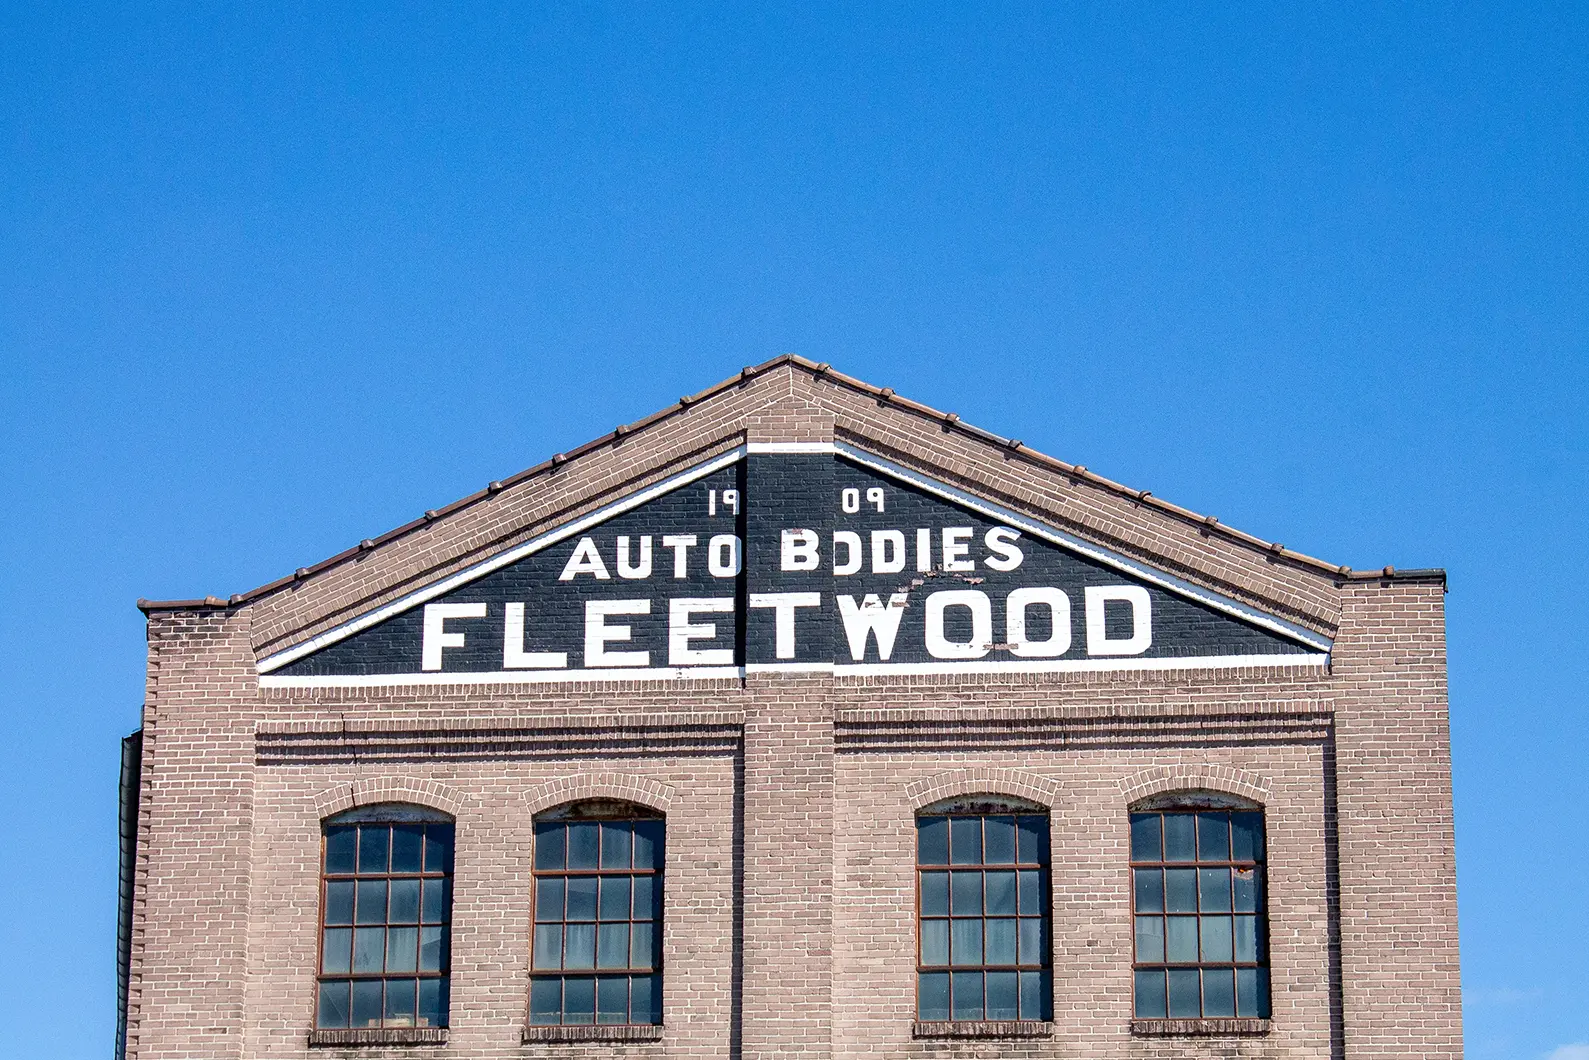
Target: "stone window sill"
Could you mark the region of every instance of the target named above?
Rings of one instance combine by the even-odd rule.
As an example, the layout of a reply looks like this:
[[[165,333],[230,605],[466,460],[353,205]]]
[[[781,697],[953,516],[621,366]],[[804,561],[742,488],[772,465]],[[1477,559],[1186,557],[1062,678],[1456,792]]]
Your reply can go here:
[[[524,1027],[522,1034],[523,1043],[614,1041],[622,1042],[645,1041],[660,1041],[663,1035],[663,1026],[659,1024],[633,1025],[535,1025]]]
[[[914,1021],[912,1031],[913,1038],[1042,1038],[1051,1037],[1053,1033],[1053,1023],[1046,1021],[1021,1020],[1017,1021]]]
[[[1270,1030],[1270,1020],[1257,1018],[1200,1018],[1196,1019],[1154,1019],[1148,1020],[1134,1019],[1131,1023],[1131,1034],[1138,1036],[1251,1036],[1268,1034]]]
[[[444,1027],[394,1027],[389,1028],[317,1029],[310,1032],[307,1043],[311,1046],[367,1046],[390,1045],[444,1045],[448,1040],[448,1029]]]

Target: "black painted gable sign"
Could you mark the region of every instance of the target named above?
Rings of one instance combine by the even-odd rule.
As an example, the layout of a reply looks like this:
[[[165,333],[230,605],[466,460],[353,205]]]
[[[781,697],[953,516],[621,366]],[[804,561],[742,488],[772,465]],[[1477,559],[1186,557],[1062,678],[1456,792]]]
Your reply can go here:
[[[731,676],[757,669],[878,673],[1201,668],[1325,663],[1330,640],[847,445],[744,446],[473,566],[259,663],[262,685],[317,686]]]

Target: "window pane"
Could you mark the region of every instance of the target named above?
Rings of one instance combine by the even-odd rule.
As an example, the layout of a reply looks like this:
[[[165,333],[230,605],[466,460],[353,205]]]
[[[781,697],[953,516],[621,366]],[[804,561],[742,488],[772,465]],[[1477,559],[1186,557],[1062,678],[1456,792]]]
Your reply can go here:
[[[392,923],[417,923],[420,919],[420,893],[421,881],[416,878],[392,880],[390,884],[390,900],[388,920]]]
[[[1236,970],[1238,998],[1238,1015],[1243,1017],[1258,1018],[1269,1018],[1268,976],[1267,969],[1246,968]]]
[[[389,929],[387,936],[386,971],[400,973],[416,971],[417,966],[418,928],[411,927]]]
[[[1012,917],[986,920],[985,963],[991,965],[1016,965],[1017,922]]]
[[[661,1022],[661,1001],[660,976],[636,976],[631,979],[631,1020],[635,1023],[648,1023],[653,1024]]]
[[[386,1026],[413,1026],[415,1017],[416,981],[411,979],[398,979],[386,981],[384,1017]]]
[[[979,864],[982,860],[982,819],[978,817],[950,817],[950,849],[953,864]]]
[[[663,862],[664,822],[660,820],[641,820],[633,823],[634,839],[634,867],[638,869],[650,869],[661,868]]]
[[[566,926],[565,935],[565,944],[564,967],[572,969],[589,969],[594,967],[595,953],[596,926],[590,923],[578,924],[571,923]]]
[[[1230,969],[1205,969],[1203,973],[1203,987],[1204,1017],[1209,1018],[1224,1018],[1235,1017],[1236,1007],[1232,973]]]
[[[921,963],[926,966],[944,966],[948,964],[949,932],[949,920],[922,920],[921,925]]]
[[[360,924],[379,924],[386,922],[386,900],[387,884],[385,880],[359,880],[357,884],[357,897],[356,922]]]
[[[1130,859],[1134,862],[1156,862],[1161,860],[1160,831],[1160,816],[1156,814],[1131,814],[1131,846]]]
[[[1257,812],[1231,813],[1233,848],[1232,854],[1233,860],[1244,861],[1264,861],[1264,843],[1263,814]]]
[[[453,829],[452,825],[430,824],[425,827],[425,870],[431,872],[451,872],[453,867]]]
[[[1014,1020],[1019,1018],[1019,982],[1017,973],[1012,971],[991,971],[986,974],[986,1011],[985,1018],[989,1020]]]
[[[1018,854],[1020,862],[1024,864],[1048,864],[1048,854],[1049,821],[1045,815],[1025,815],[1017,818],[1018,836]]]
[[[1190,814],[1167,814],[1163,816],[1165,861],[1195,861],[1195,816]]]
[[[1148,1019],[1165,1018],[1167,1014],[1166,999],[1165,972],[1158,970],[1140,970],[1135,973],[1135,998],[1134,1015],[1138,1018]]]
[[[1024,918],[1019,921],[1019,962],[1024,965],[1042,965],[1047,963],[1043,942],[1043,921],[1038,918]]]
[[[567,825],[567,868],[572,869],[594,869],[598,868],[599,848],[599,828],[597,822],[575,822]],[[594,989],[592,984],[592,999]]]
[[[533,978],[531,986],[530,1018],[532,1024],[539,1025],[557,1024],[561,1022],[561,1004],[562,982],[560,978],[555,977]]]
[[[924,872],[920,874],[921,884],[921,914],[925,916],[946,916],[949,912],[949,874],[942,872]]]
[[[979,1020],[983,1018],[983,976],[981,972],[953,972],[952,977],[952,1015],[955,1020]]]
[[[1201,947],[1202,961],[1227,962],[1232,960],[1232,935],[1231,918],[1227,916],[1203,916],[1201,920]]]
[[[952,872],[951,888],[952,892],[951,912],[956,916],[975,915],[982,914],[982,872]]]
[[[325,832],[325,870],[326,874],[353,873],[355,865],[356,837],[357,829],[353,826],[327,828]]]
[[[631,878],[626,876],[609,876],[601,879],[599,907],[601,920],[628,920],[630,913],[630,886]]]
[[[365,825],[360,828],[358,869],[361,873],[378,872],[385,872],[387,868],[388,843],[390,828],[384,825]]]
[[[395,873],[419,873],[422,867],[423,841],[423,825],[395,825],[392,830],[391,871]]]
[[[629,981],[626,976],[605,976],[598,979],[597,991],[598,1023],[621,1024],[628,1022]]]
[[[984,840],[985,844],[984,861],[990,864],[1009,864],[1016,861],[1016,833],[1014,817],[991,816],[984,819]]]
[[[1166,912],[1196,912],[1197,870],[1193,869],[1164,869],[1166,898]]]
[[[1253,916],[1236,916],[1234,920],[1234,960],[1240,962],[1254,962],[1258,960],[1257,951],[1257,918]]]
[[[1137,912],[1162,912],[1164,908],[1163,877],[1162,870],[1156,869],[1134,869],[1134,903]]]
[[[422,919],[427,923],[442,923],[448,920],[450,911],[449,900],[451,883],[450,879],[433,879],[423,881]]]
[[[535,920],[540,921],[560,921],[564,919],[564,905],[565,879],[561,877],[541,877],[536,880],[535,889]]]
[[[1201,912],[1229,912],[1231,908],[1231,890],[1230,870],[1226,868],[1199,869],[1199,898]]]
[[[631,867],[632,845],[632,832],[630,823],[626,821],[610,821],[601,823],[601,867],[609,869]]]
[[[449,980],[445,977],[419,980],[417,1025],[438,1027],[447,1025],[447,1004]]]
[[[355,1028],[374,1027],[380,1026],[382,1011],[382,980],[353,981],[351,991],[352,997],[350,1026]]]
[[[631,925],[631,939],[630,966],[637,968],[651,968],[655,964],[653,946],[655,929],[652,922],[638,922]]]
[[[357,928],[355,932],[353,952],[353,971],[361,973],[378,973],[383,971],[385,943],[385,928]]]
[[[1199,859],[1206,861],[1222,861],[1229,860],[1230,847],[1229,818],[1227,814],[1219,813],[1198,813],[1198,831]]]
[[[598,945],[597,949],[598,967],[605,968],[628,968],[629,924],[625,922],[612,924],[604,923],[598,926]]]
[[[1019,912],[1023,914],[1041,914],[1044,910],[1041,870],[1019,870]]]
[[[633,918],[638,919],[656,919],[659,913],[655,906],[654,891],[656,878],[648,875],[634,877],[632,882],[633,898]]]
[[[439,927],[425,927],[420,929],[420,947],[419,970],[434,972],[443,970],[445,960],[446,928]]]
[[[1167,973],[1168,999],[1168,1017],[1173,1018],[1199,1018],[1201,1010],[1200,1002],[1199,973],[1197,969],[1170,969]]]
[[[534,850],[535,854],[534,864],[536,869],[545,870],[558,870],[565,867],[565,827],[560,823],[536,823],[535,828]]]
[[[555,970],[561,968],[562,954],[563,929],[561,924],[536,924],[534,931],[533,956],[533,968],[540,970]]]
[[[322,974],[346,974],[350,969],[352,930],[347,928],[329,928],[324,931],[322,947]]]
[[[566,920],[596,920],[598,889],[598,877],[592,876],[567,877],[566,892],[567,890]]]
[[[1047,1018],[1047,1007],[1044,1001],[1045,973],[1034,971],[1024,971],[1019,973],[1020,987],[1020,1018],[1024,1020],[1042,1020]]]
[[[1135,939],[1135,960],[1140,963],[1157,963],[1164,961],[1164,925],[1163,918],[1158,916],[1140,916],[1136,918]]]
[[[1197,931],[1197,917],[1168,917],[1166,925],[1166,938],[1167,960],[1171,962],[1188,963],[1196,962],[1198,958]]]
[[[948,864],[948,818],[939,816],[921,817],[917,818],[918,842],[918,863],[924,865],[941,865]]]
[[[1259,899],[1258,874],[1255,868],[1233,870],[1234,909],[1238,912],[1257,912],[1259,908]]]
[[[350,880],[345,881],[327,881],[326,886],[326,899],[325,924],[351,924],[353,920],[354,892],[354,883]]]
[[[918,1008],[918,1018],[925,1021],[939,1021],[948,1020],[950,1015],[949,996],[949,987],[950,977],[948,973],[930,972],[919,975]]]
[[[1016,873],[1012,871],[993,871],[986,874],[985,885],[985,897],[986,911],[988,915],[1015,915],[1017,911]]]
[[[319,1000],[317,1016],[317,1027],[328,1029],[345,1028],[349,1026],[349,983],[345,981],[321,982],[319,989]]]
[[[595,979],[590,977],[570,978],[564,981],[564,1022],[571,1024],[589,1024],[594,1022]]]
[[[983,921],[978,919],[951,920],[951,965],[980,965],[982,961],[982,933]]]

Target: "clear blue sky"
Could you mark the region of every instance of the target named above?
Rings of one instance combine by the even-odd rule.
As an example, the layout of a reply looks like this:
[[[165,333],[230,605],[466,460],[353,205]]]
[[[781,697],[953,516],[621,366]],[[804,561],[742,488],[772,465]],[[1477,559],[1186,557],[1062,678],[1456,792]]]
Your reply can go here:
[[[117,739],[138,725],[145,643],[134,598],[234,593],[290,572],[780,352],[795,351],[1288,546],[1350,566],[1446,566],[1468,1055],[1532,1060],[1589,1037],[1589,926],[1584,707],[1589,472],[1589,10],[1581,4],[990,4],[500,5],[130,5],[13,3],[0,10],[0,478],[9,507],[0,527],[0,796],[10,811],[0,870],[0,1016],[11,1056],[105,1057],[113,1042]]]

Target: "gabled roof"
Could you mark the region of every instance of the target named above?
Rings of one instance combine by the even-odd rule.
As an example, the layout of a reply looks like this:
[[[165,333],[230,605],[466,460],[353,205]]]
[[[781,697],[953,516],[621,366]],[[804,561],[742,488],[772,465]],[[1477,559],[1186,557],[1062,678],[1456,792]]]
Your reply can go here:
[[[1057,473],[1192,527],[1201,535],[1225,540],[1275,563],[1280,563],[1338,581],[1413,581],[1445,583],[1445,572],[1439,568],[1398,570],[1390,566],[1362,571],[1324,561],[1224,525],[1218,518],[1192,511],[1152,495],[1151,491],[1134,489],[1024,445],[966,423],[957,416],[900,396],[891,388],[874,386],[797,355],[786,354],[754,366],[659,411],[502,480],[491,481],[484,489],[437,509],[427,510],[421,517],[275,581],[225,599],[216,596],[178,600],[137,600],[137,606],[144,612],[233,608],[250,604],[350,562],[488,500],[509,489],[650,430],[723,393],[780,368],[797,370],[875,400],[879,404],[933,421],[941,429],[999,449],[1007,458]]]

